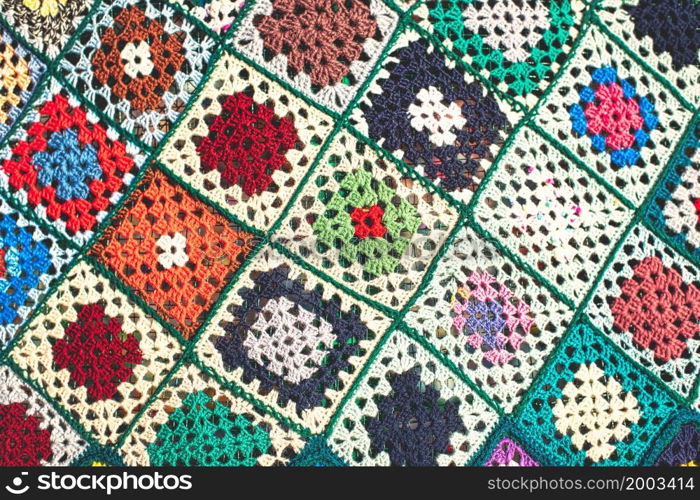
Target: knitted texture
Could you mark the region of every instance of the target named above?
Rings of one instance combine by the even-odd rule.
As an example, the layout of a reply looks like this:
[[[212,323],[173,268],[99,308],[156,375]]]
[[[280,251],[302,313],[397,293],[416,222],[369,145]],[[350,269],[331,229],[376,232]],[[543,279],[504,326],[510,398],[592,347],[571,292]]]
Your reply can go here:
[[[332,466],[696,466],[700,458],[700,3],[691,0],[0,0],[0,466]]]

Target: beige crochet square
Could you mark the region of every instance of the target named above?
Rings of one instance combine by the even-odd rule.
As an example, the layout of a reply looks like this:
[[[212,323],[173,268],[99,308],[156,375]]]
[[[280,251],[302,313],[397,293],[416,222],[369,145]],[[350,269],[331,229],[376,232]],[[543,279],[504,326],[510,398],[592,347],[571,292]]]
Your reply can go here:
[[[535,120],[546,132],[566,146],[584,163],[617,189],[636,206],[640,206],[662,170],[668,162],[692,117],[692,113],[683,107],[670,91],[627,55],[623,50],[608,39],[594,25],[583,39],[576,53],[560,76],[541,106]],[[588,134],[577,136],[573,131],[570,107],[580,102],[579,88],[591,84],[593,70],[610,66],[616,69],[617,76],[635,87],[636,95],[648,99],[654,106],[653,113],[659,121],[649,133],[649,139],[643,147],[633,146],[640,156],[635,164],[622,167],[614,164],[608,151],[596,151]]]
[[[44,466],[69,466],[87,447],[87,443],[51,406],[45,399],[20,378],[7,366],[2,366],[0,370],[0,406],[9,405],[19,403],[25,408],[24,413],[25,418],[31,417],[38,420],[38,428],[42,431],[48,430],[51,452],[49,459],[39,461]]]
[[[390,161],[382,159],[370,147],[343,131],[337,135],[295,204],[291,208],[274,237],[280,243],[304,258],[311,265],[329,275],[340,283],[368,298],[399,311],[418,288],[431,262],[457,222],[458,214],[446,201],[436,194],[428,192],[421,183],[403,176]],[[342,260],[344,246],[360,244],[355,236],[350,235],[336,246],[323,245],[314,226],[316,221],[329,215],[328,200],[334,193],[347,194],[342,185],[343,179],[359,173],[369,173],[373,190],[392,192],[391,201],[383,207],[388,213],[388,207],[393,204],[400,212],[408,203],[412,207],[408,212],[421,220],[415,232],[402,229],[401,235],[409,241],[393,270],[369,274],[366,268],[387,255],[367,257],[366,262]],[[347,197],[349,209],[354,195]]]
[[[462,466],[477,452],[498,420],[498,414],[467,385],[422,347],[398,329],[391,334],[355,391],[342,410],[328,439],[331,448],[353,466],[423,465]],[[413,456],[413,464],[392,463],[390,452],[395,447],[401,450],[401,457]],[[402,426],[418,429],[431,429],[433,440],[421,439],[406,431]],[[389,448],[375,441],[385,439],[390,443]],[[388,414],[382,412],[379,406],[392,407]],[[377,430],[374,436],[369,430],[374,422]],[[410,384],[399,383],[399,379],[410,380]]]
[[[586,312],[592,324],[597,327],[633,359],[653,373],[669,387],[685,398],[692,398],[700,373],[697,361],[700,357],[700,339],[697,335],[685,338],[679,334],[660,340],[659,332],[670,333],[674,327],[676,332],[683,331],[683,311],[692,311],[700,280],[700,271],[642,225],[638,224],[631,231],[601,278],[586,308]],[[637,315],[649,322],[647,311],[664,307],[663,320],[643,330],[634,326],[622,328],[618,325],[625,323],[623,317],[629,314]],[[679,341],[684,349],[667,359],[655,355],[655,347],[676,348]],[[642,263],[651,259],[655,260],[663,267],[645,278]],[[637,296],[628,297],[626,290],[635,290],[640,294],[653,297],[639,306]],[[619,307],[622,312],[614,313],[614,305],[616,300],[629,307]],[[694,320],[694,313],[690,312],[685,320],[691,325]],[[646,334],[653,339],[646,348],[643,341]],[[681,284],[672,282],[677,278]]]
[[[430,282],[405,317],[407,324],[414,328],[452,361],[508,413],[513,411],[569,325],[573,311],[553,295],[547,288],[505,257],[497,248],[466,227],[459,232],[450,248],[437,265]],[[484,311],[497,316],[480,321],[473,317],[481,315]],[[494,344],[488,339],[493,335],[498,339]]]
[[[630,222],[633,214],[623,203],[537,133],[522,127],[482,194],[474,212],[474,219],[516,255],[535,269],[554,286],[577,303],[583,299],[603,265],[606,257]]]
[[[205,198],[214,201],[224,210],[264,231],[272,225],[283,210],[297,186],[314,160],[323,142],[332,129],[333,123],[331,119],[242,61],[229,54],[224,54],[216,63],[212,74],[198,97],[160,154],[159,160],[182,180],[191,186]],[[248,129],[238,128],[232,133],[241,135],[247,140],[264,141],[265,137],[252,135],[257,126],[270,127],[261,131],[275,135],[277,122],[285,120],[293,125],[296,135],[294,147],[288,148],[284,154],[285,160],[281,167],[269,173],[272,179],[266,189],[249,195],[244,192],[240,181],[232,184],[224,180],[222,173],[216,170],[207,170],[197,149],[201,142],[209,135],[210,125],[218,116],[230,116],[223,112],[223,102],[240,94],[250,97],[254,103],[255,123]],[[271,120],[263,115],[269,111],[275,115]],[[264,158],[251,158],[256,163],[263,162]],[[243,144],[237,144],[238,148],[249,147]]]
[[[103,444],[114,444],[172,368],[181,353],[181,348],[176,339],[166,332],[158,322],[149,316],[85,261],[81,261],[71,270],[66,279],[44,305],[11,353],[12,358],[30,377],[40,383],[48,394],[62,406]],[[70,341],[65,332],[73,324],[78,324],[80,311],[94,303],[103,306],[104,314],[99,320],[106,322],[115,317],[120,326],[120,338],[136,338],[142,356],[141,363],[129,364],[131,371],[124,381],[112,379],[116,386],[116,393],[106,399],[89,397],[87,384],[79,384],[71,377],[75,367],[70,364],[61,369],[57,366],[54,348],[57,342],[68,342],[76,352],[84,352],[86,362],[92,362],[101,369],[105,353],[95,352],[91,360],[89,350],[95,347],[89,343],[81,347],[79,338]],[[94,384],[91,376],[87,383]]]

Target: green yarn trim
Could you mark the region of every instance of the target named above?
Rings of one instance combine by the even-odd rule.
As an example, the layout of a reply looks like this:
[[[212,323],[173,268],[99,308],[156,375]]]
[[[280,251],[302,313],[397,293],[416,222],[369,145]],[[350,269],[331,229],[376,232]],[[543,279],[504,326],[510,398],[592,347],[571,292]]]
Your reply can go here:
[[[546,49],[535,47],[530,55],[533,63],[508,63],[499,49],[473,58],[475,68],[488,71],[492,79],[487,79],[447,50],[440,38],[416,25],[410,15],[421,3],[403,8],[392,0],[386,2],[402,16],[374,68],[342,114],[328,110],[227,45],[254,2],[247,2],[228,31],[212,37],[219,41],[207,71],[187,105],[123,195],[86,245],[80,247],[1,188],[0,196],[25,217],[79,251],[62,276],[54,281],[13,339],[0,354],[0,360],[24,378],[9,355],[37,316],[48,313],[46,303],[78,263],[84,258],[148,314],[153,317],[182,344],[183,354],[119,437],[116,446],[101,446],[69,413],[48,397],[36,381],[27,380],[90,445],[74,463],[88,465],[93,459],[120,466],[119,450],[144,414],[184,364],[192,363],[226,389],[310,440],[291,465],[345,466],[320,437],[291,421],[206,366],[196,353],[197,344],[238,280],[263,248],[269,246],[306,270],[360,301],[394,319],[362,366],[322,436],[329,436],[349,401],[356,397],[356,392],[391,335],[406,335],[421,345],[501,415],[501,421],[470,459],[470,465],[479,465],[501,437],[514,436],[537,461],[543,462],[537,449],[513,422],[531,391],[541,383],[566,340],[582,323],[599,337],[606,337],[589,323],[584,310],[631,230],[640,223],[690,261],[688,254],[673,244],[643,217],[658,186],[673,162],[666,165],[641,206],[637,207],[568,149],[531,121],[568,66],[571,58],[566,59],[531,111],[496,87],[496,83],[515,79],[507,86],[513,94],[529,94],[538,88],[536,81],[549,77],[551,70],[546,61],[560,58],[563,50],[554,46],[568,46],[573,18],[569,2],[550,7],[551,28],[541,37]],[[293,94],[334,119],[334,127],[296,187],[283,211],[267,232],[244,223],[210,200],[205,200],[232,221],[261,239],[225,287],[196,334],[188,341],[94,258],[84,255],[112,221],[144,175],[155,164],[197,198],[205,199],[174,173],[153,161],[176,129],[185,120],[224,50],[243,60]],[[349,289],[274,240],[275,234],[310,181],[336,135],[342,131],[360,139],[383,158],[390,158],[400,173],[421,183],[431,193],[436,193],[460,214],[446,241],[436,253],[411,298],[399,312]],[[401,320],[430,283],[439,261],[444,257],[464,225],[495,245],[497,249],[575,311],[569,327],[550,354],[510,417],[445,355]],[[510,134],[468,204],[460,202],[349,125],[349,117],[386,60],[398,36],[406,29],[415,29],[440,51],[518,111],[528,111]],[[636,213],[628,227],[607,255],[603,267],[578,307],[555,287],[475,222],[472,213],[520,128],[529,126]],[[342,191],[323,194],[327,212],[312,225],[320,240],[330,248],[342,240],[341,257],[351,262],[363,260],[364,271],[373,274],[392,273],[411,240],[407,235],[419,229],[420,214],[405,200],[394,201],[396,193],[364,171],[356,171],[338,179]],[[243,415],[232,416],[229,409],[202,392],[186,396],[185,402],[192,410],[188,413],[179,407],[158,433],[158,443],[172,444],[173,439],[181,439],[190,421],[196,426],[196,449],[189,455],[198,462],[213,462],[224,456],[223,465],[254,465],[253,450],[269,447],[269,436],[259,425],[250,430],[250,421]],[[684,134],[685,138],[700,115],[671,84],[609,31],[592,11],[597,1],[584,1],[589,4],[569,53],[574,54],[592,22],[667,89],[686,107],[695,113]],[[382,203],[388,239],[356,240],[348,208],[369,206]],[[5,146],[52,76],[76,94],[57,70],[57,61],[71,46],[101,2],[97,1],[58,57],[50,61],[42,54],[35,54],[48,65],[33,94],[0,145]],[[452,0],[449,9],[438,4],[430,14],[443,16],[434,30],[445,39],[462,30],[455,18],[457,0]],[[662,388],[677,404],[686,406],[694,402],[700,389],[700,378],[687,398],[680,398],[655,375],[642,367],[638,369]],[[153,442],[147,449],[155,466],[183,457]],[[81,96],[77,95],[81,103],[147,152],[151,150]],[[480,52],[485,43],[480,36],[454,41],[456,49]],[[653,448],[649,448],[642,462],[650,464],[670,437],[659,435]],[[247,430],[236,441],[220,435],[218,425]],[[176,3],[171,6],[211,34],[210,29]],[[604,339],[622,358],[631,358],[611,341]],[[7,27],[31,52],[36,49]],[[208,443],[215,447],[209,454],[201,450]],[[672,431],[675,420],[662,431]],[[682,140],[671,157],[679,154]]]

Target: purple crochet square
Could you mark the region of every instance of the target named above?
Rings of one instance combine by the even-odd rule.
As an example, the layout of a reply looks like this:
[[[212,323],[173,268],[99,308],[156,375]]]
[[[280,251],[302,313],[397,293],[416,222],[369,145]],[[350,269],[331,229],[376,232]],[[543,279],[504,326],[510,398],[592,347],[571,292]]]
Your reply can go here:
[[[527,454],[522,447],[508,437],[502,439],[494,449],[489,460],[484,465],[492,467],[513,466],[534,467],[541,465]]]

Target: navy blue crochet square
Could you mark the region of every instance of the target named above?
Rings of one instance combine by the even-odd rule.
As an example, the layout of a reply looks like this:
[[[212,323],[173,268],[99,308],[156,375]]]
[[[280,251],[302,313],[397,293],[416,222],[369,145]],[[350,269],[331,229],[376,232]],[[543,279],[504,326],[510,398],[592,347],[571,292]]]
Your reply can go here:
[[[389,395],[375,397],[378,411],[376,416],[365,419],[362,423],[371,441],[370,456],[375,456],[382,452],[387,452],[392,466],[437,466],[437,455],[450,452],[450,438],[454,432],[467,432],[459,412],[459,402],[452,400],[442,401],[440,392],[431,385],[424,385],[420,376],[420,368],[412,368],[402,373],[389,373],[388,378],[392,389]]]
[[[331,406],[326,394],[327,389],[339,390],[343,387],[338,374],[353,371],[349,358],[363,354],[363,349],[358,345],[361,340],[374,338],[374,333],[368,330],[357,310],[343,311],[335,299],[325,300],[317,289],[307,290],[302,281],[289,279],[289,268],[283,265],[269,271],[250,273],[255,284],[253,288],[242,287],[238,292],[243,301],[234,311],[234,319],[225,326],[226,335],[210,337],[214,346],[221,356],[225,369],[232,371],[242,367],[242,382],[248,384],[258,380],[261,393],[277,392],[277,405],[286,406],[289,401],[295,402],[297,415],[310,408]]]
[[[681,425],[673,439],[664,449],[657,459],[655,465],[660,466],[695,466],[700,463],[700,433],[697,423],[686,423]]]
[[[652,202],[647,207],[647,219],[655,227],[670,238],[671,242],[681,249],[685,250],[696,262],[700,262],[700,123],[695,123],[692,132],[681,146],[658,186]]]
[[[465,71],[457,65],[447,66],[442,56],[423,39],[417,39],[394,51],[390,56],[384,69],[389,75],[381,74],[360,106],[369,136],[385,148],[400,156],[403,161],[416,168],[447,191],[475,190],[493,158],[492,146],[501,144],[510,125],[496,99],[478,82],[465,80]]]
[[[654,52],[658,55],[665,53],[670,54],[674,71],[678,71],[686,66],[699,65],[698,54],[700,50],[700,4],[691,0],[641,0],[635,5],[624,5],[623,7],[629,14],[634,23],[634,34],[641,39],[648,36],[652,39]]]

